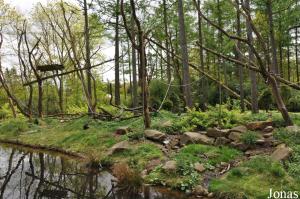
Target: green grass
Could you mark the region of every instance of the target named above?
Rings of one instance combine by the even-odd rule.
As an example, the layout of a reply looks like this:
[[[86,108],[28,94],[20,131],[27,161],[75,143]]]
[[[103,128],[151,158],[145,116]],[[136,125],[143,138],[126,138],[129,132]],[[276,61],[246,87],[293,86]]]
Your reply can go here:
[[[179,153],[175,154],[171,159],[175,160],[177,164],[177,171],[174,173],[167,173],[159,166],[153,171],[149,175],[146,179],[149,183],[169,186],[175,189],[179,189],[185,191],[190,190],[201,182],[201,175],[195,170],[193,165],[198,162],[203,164],[208,169],[212,169],[218,164],[222,162],[228,162],[236,158],[241,155],[241,152],[231,148],[227,147],[219,147],[209,146],[197,144],[193,144],[185,147],[179,151]]]
[[[241,153],[241,152],[235,149],[227,147],[228,146],[222,146],[218,147],[205,145],[195,144],[191,144],[181,149],[179,153],[174,156],[175,160],[178,161],[182,161],[191,163],[195,163],[198,162],[203,163],[208,166],[215,166],[220,163],[223,162],[230,162],[228,161],[233,160],[242,154]]]
[[[289,191],[293,190],[294,191],[300,190],[300,184],[290,177],[285,171],[281,164],[276,162],[272,162],[269,158],[259,156],[244,163],[239,167],[231,170],[230,172],[220,179],[216,179],[211,182],[209,189],[214,192],[219,196],[226,198],[226,196],[230,196],[232,198],[246,198],[261,199],[269,197],[269,188],[280,191],[282,190]]]
[[[299,181],[300,184],[300,131],[298,132],[293,132],[287,131],[283,128],[280,129],[276,130],[275,135],[275,137],[279,140],[280,140],[293,149],[292,157],[291,157],[289,162],[286,163],[287,169],[290,175]]]
[[[255,145],[256,141],[258,140],[259,136],[257,132],[250,131],[246,131],[248,132],[242,134],[241,139],[242,142],[247,145]]]
[[[151,143],[145,142],[141,142],[143,143],[137,143],[132,146],[132,149],[116,154],[111,157],[111,161],[116,162],[122,161],[127,163],[130,166],[140,171],[142,171],[149,162],[154,159],[161,159],[163,158],[163,154],[161,150],[155,145]]]

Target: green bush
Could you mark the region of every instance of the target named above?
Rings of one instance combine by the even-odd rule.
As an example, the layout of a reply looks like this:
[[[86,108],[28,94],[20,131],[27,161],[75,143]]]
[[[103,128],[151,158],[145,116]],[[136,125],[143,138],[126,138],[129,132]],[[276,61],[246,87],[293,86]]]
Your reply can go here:
[[[288,110],[294,112],[299,112],[300,110],[300,94],[296,95],[295,95],[290,98],[289,99],[287,105]]]
[[[207,108],[209,109],[205,112],[201,112],[194,109],[190,110],[185,114],[181,117],[178,118],[174,123],[174,129],[175,129],[181,132],[188,131],[200,130],[204,130],[209,127],[214,127],[219,126],[223,128],[231,128],[234,126],[239,125],[237,124],[242,123],[241,118],[241,114],[239,110],[233,110],[229,111],[226,105],[221,105],[223,106],[209,107]]]
[[[273,108],[274,104],[273,98],[271,92],[269,88],[267,88],[262,91],[260,96],[259,97],[258,101],[259,107],[260,109],[268,111],[269,110]]]
[[[241,140],[244,144],[251,145],[255,145],[257,140],[258,140],[259,137],[257,133],[252,131],[248,131],[248,132],[242,134],[241,139]]]
[[[173,102],[170,100],[165,100],[162,107],[163,107],[163,109],[170,111],[172,110],[173,106]]]
[[[6,119],[11,117],[12,115],[11,110],[8,103],[6,103],[2,105],[0,109],[0,119]]]

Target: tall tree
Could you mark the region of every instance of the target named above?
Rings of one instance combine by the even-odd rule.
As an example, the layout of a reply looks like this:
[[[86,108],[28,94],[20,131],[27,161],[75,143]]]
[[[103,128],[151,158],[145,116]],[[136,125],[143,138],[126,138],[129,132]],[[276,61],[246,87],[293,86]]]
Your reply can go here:
[[[164,24],[165,40],[165,46],[168,51],[166,53],[167,74],[167,79],[169,83],[171,80],[171,67],[170,60],[169,45],[169,41],[168,24],[168,20],[167,9],[167,5],[166,0],[163,0],[163,18]]]
[[[279,74],[278,60],[277,57],[277,49],[275,37],[274,28],[273,16],[272,5],[272,0],[267,0],[266,5],[268,18],[269,30],[269,34],[270,42],[272,53],[271,71],[275,73],[275,74]]]
[[[190,78],[189,68],[188,53],[186,36],[185,25],[184,15],[183,2],[182,0],[178,0],[178,10],[179,30],[179,37],[181,49],[182,61],[183,81],[183,87],[185,102],[187,107],[191,108],[193,105],[191,93]]]
[[[240,65],[238,65],[239,75],[239,82],[240,98],[240,102],[241,110],[243,113],[245,109],[244,96],[244,79],[243,75],[244,75],[243,67]],[[241,24],[240,7],[239,3],[240,4],[239,0],[236,0],[237,6],[237,13],[236,26],[237,34],[240,38],[241,36]],[[239,41],[237,41],[237,46],[238,50],[236,50],[236,59],[240,61],[242,61],[242,58],[240,52],[241,46],[241,42]]]
[[[87,96],[92,102],[92,73],[91,69],[90,52],[90,37],[89,20],[87,4],[87,0],[84,0],[84,29],[85,47],[85,58],[86,64],[85,62],[87,81]],[[94,111],[95,104],[92,106],[88,106],[88,111],[89,113],[93,113]]]
[[[251,100],[252,108],[251,106],[252,113],[257,113],[259,112],[258,101],[258,96],[257,79],[256,74],[254,71],[250,70],[250,74],[251,86]],[[247,34],[248,41],[250,45],[253,44],[253,31],[249,20],[246,20]],[[253,50],[249,45],[249,63],[255,61],[254,58]],[[250,0],[245,0],[245,10],[246,8],[248,12],[251,13],[250,4]]]
[[[119,49],[119,7],[120,1],[118,0],[116,2],[116,15],[115,32],[115,103],[116,105],[120,105],[120,70]]]

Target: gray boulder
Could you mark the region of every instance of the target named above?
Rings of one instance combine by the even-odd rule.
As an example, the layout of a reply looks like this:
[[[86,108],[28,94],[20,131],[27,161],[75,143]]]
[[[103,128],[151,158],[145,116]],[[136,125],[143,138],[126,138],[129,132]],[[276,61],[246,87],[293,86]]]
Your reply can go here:
[[[210,137],[216,138],[219,137],[227,137],[229,133],[229,130],[223,130],[216,128],[208,128],[207,131],[206,135]]]
[[[194,143],[199,144],[213,145],[214,141],[214,139],[202,134],[197,133],[193,132],[186,132],[181,136],[180,143],[182,145]]]
[[[165,140],[166,136],[166,134],[156,130],[145,130],[144,133],[146,138],[154,141],[163,142]]]

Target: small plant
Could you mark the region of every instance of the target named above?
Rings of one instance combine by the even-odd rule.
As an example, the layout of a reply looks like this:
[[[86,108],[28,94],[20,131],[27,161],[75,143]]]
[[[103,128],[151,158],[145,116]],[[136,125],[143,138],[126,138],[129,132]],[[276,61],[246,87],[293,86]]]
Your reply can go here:
[[[259,137],[257,133],[255,132],[249,131],[247,132],[242,134],[241,139],[241,140],[244,144],[251,145],[255,145],[255,144]]]
[[[283,177],[285,176],[285,172],[281,165],[278,163],[273,163],[270,170],[271,174],[276,177]]]
[[[142,131],[134,131],[127,134],[127,135],[129,139],[130,140],[140,140],[144,138],[144,132]]]
[[[243,175],[243,171],[242,173],[241,169],[237,168],[233,168],[235,169],[232,169],[230,175],[233,176],[238,177],[242,177]]]
[[[121,187],[128,188],[126,189],[133,191],[135,194],[141,188],[142,184],[142,179],[139,173],[128,166],[128,164],[124,163],[121,162],[114,165],[112,170],[113,174],[118,180],[118,185]]]

